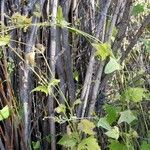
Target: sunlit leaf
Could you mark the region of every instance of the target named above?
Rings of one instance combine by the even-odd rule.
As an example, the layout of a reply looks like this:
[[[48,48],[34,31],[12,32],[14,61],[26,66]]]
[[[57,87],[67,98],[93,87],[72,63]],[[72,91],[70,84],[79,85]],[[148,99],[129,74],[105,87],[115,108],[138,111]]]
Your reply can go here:
[[[136,119],[137,119],[133,114],[131,110],[126,110],[120,113],[121,114],[119,120],[118,119],[118,124],[123,123],[121,122],[125,122],[129,124]]]
[[[137,88],[139,87],[133,88],[130,87],[128,88],[123,92],[122,97],[124,100],[129,101],[136,102],[140,102],[144,99],[142,98],[146,96],[145,95],[146,90],[143,88]]]
[[[59,6],[57,11],[57,15],[56,19],[57,21],[57,25],[63,28],[68,26],[70,23],[67,22],[63,16],[63,13],[62,8],[63,7]]]
[[[75,70],[73,74],[74,79],[78,82],[79,80],[79,74],[77,70]]]
[[[78,146],[77,150],[100,150],[100,148],[96,139],[92,136],[91,136],[87,138],[82,140],[81,143],[78,144]]]
[[[104,69],[105,74],[109,74],[117,70],[120,70],[121,69],[121,65],[119,64],[115,58],[110,57],[110,58],[109,62],[106,64],[105,71]]]
[[[60,80],[58,79],[51,79],[50,84],[49,82],[49,86],[58,86],[58,85],[60,82]]]
[[[17,12],[18,13],[14,13],[11,18],[12,18],[12,22],[16,27],[21,28],[27,27],[31,25],[32,23],[32,18],[33,17],[29,18],[25,15],[21,15],[21,14]]]
[[[31,92],[42,92],[46,94],[47,96],[49,93],[48,86],[42,85],[40,86],[39,86],[33,89]]]
[[[150,39],[141,39],[141,40],[143,43],[148,53],[150,53]]]
[[[114,127],[105,133],[108,137],[112,138],[117,140],[119,137],[119,128],[115,126]]]
[[[97,124],[98,127],[101,127],[107,130],[111,130],[111,127],[106,118],[105,116],[104,118],[100,118]]]
[[[4,46],[8,44],[9,44],[10,40],[10,36],[8,35],[4,36],[1,36],[0,39],[0,46]]]
[[[87,134],[92,135],[96,133],[92,130],[96,127],[95,126],[94,123],[86,119],[83,119],[83,121],[82,119],[78,125],[78,129],[83,132]]]
[[[78,142],[78,137],[79,139],[78,134],[74,133],[71,134],[67,135],[68,134],[63,135],[63,137],[59,140],[58,144],[64,146],[64,147],[73,149],[77,144]]]
[[[55,107],[55,111],[58,113],[65,113],[66,111],[66,106],[64,104],[60,104],[56,109]]]
[[[0,121],[1,121],[8,118],[10,115],[10,110],[7,104],[5,107],[0,110]]]
[[[95,56],[102,59],[102,61],[106,59],[108,56],[112,56],[113,55],[111,49],[110,45],[107,43],[92,43],[92,46],[96,49]]]

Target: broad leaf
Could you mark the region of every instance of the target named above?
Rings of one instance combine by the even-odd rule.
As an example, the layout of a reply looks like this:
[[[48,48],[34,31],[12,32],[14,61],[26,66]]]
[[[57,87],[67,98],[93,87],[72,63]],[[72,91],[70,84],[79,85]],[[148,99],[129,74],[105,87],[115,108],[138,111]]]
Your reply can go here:
[[[143,12],[144,12],[144,5],[142,4],[136,4],[133,8],[132,13],[135,17],[136,16]]]
[[[96,49],[95,56],[102,59],[102,61],[106,59],[108,56],[112,56],[113,55],[109,44],[107,43],[101,43],[103,44],[97,43],[93,43],[92,46]]]
[[[59,141],[58,144],[59,144],[67,148],[69,148],[73,149],[75,146],[76,148],[76,146],[78,142],[78,137],[79,139],[78,134],[74,133],[73,133],[70,135],[65,134]]]
[[[78,146],[77,150],[100,150],[100,148],[98,144],[96,139],[92,136],[91,136],[87,138],[82,140],[81,143],[78,144]]]
[[[115,126],[113,126],[115,127],[111,129],[105,133],[108,137],[112,138],[117,140],[119,137],[119,128]]]
[[[145,141],[143,141],[141,146],[141,150],[150,150],[150,143],[148,143]]]
[[[5,107],[0,110],[0,121],[1,121],[8,118],[10,115],[10,110],[7,104]]]
[[[131,111],[132,110],[126,110],[120,113],[121,114],[119,120],[118,119],[118,124],[121,124],[119,123],[125,122],[129,124],[136,119],[137,119],[133,114]]]
[[[96,133],[92,130],[96,127],[95,126],[94,123],[86,119],[83,119],[83,121],[82,119],[78,125],[78,129],[83,132],[87,134],[92,135]]]
[[[105,110],[107,114],[106,116],[107,120],[109,123],[110,124],[111,124],[116,121],[119,115],[115,106],[110,105],[106,104],[104,107]]]
[[[31,92],[42,92],[46,94],[47,96],[49,93],[48,86],[42,85],[40,86],[39,86],[33,89]]]
[[[0,39],[0,46],[4,46],[8,44],[9,44],[10,40],[10,36],[8,35],[4,36],[1,36]]]
[[[137,88],[139,87],[135,88],[132,88],[128,87],[130,88],[126,89],[122,95],[122,98],[127,101],[140,102],[144,99],[141,98],[145,97],[146,93],[145,95],[146,90],[143,88]]]
[[[104,118],[100,118],[100,119],[97,124],[98,127],[101,127],[107,130],[111,130],[112,129],[105,116]]]
[[[109,74],[117,70],[120,70],[121,69],[121,65],[119,64],[115,58],[110,57],[110,58],[109,62],[106,64],[105,71],[104,69],[105,74]]]
[[[126,144],[125,146],[124,144],[117,142],[119,141],[114,140],[116,141],[111,141],[110,145],[108,146],[109,148],[109,150],[127,150]]]

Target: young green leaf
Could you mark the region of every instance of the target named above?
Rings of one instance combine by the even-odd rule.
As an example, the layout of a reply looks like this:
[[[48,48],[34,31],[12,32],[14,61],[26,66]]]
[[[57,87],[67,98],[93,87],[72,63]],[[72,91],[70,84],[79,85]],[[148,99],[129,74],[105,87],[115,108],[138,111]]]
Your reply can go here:
[[[94,135],[95,133],[93,130],[95,127],[94,123],[86,119],[85,119],[81,120],[81,121],[78,125],[78,129],[83,132],[90,135]]]
[[[95,56],[102,59],[102,62],[104,60],[109,56],[113,56],[110,45],[107,43],[101,43],[103,44],[99,43],[92,43],[92,46],[96,49]]]
[[[150,143],[146,142],[148,141],[143,141],[141,146],[141,150],[150,150]]]
[[[0,39],[0,46],[4,46],[8,44],[9,44],[10,40],[10,36],[8,35],[4,36],[1,36]]]
[[[58,6],[57,14],[57,18],[56,16],[58,22],[62,21],[64,19],[63,14],[62,7],[60,6]]]
[[[46,94],[47,96],[49,93],[48,86],[42,85],[40,86],[39,86],[33,89],[31,92],[42,92]]]
[[[146,94],[145,95],[146,89],[142,88],[137,88],[139,87],[133,88],[130,87],[126,89],[122,95],[122,98],[127,101],[137,102],[141,102],[143,100],[143,96],[144,98]]]
[[[100,119],[97,124],[97,127],[101,127],[107,130],[111,130],[112,129],[105,116],[104,118],[100,118]]]
[[[78,144],[78,146],[77,150],[100,150],[100,148],[98,144],[96,139],[92,136],[91,136],[87,138],[82,140],[81,143]]]
[[[10,115],[10,110],[7,104],[5,107],[0,110],[0,121],[1,121],[8,118]]]
[[[25,15],[21,15],[21,14],[17,12],[18,13],[14,13],[11,18],[12,19],[12,23],[18,28],[24,28],[25,26],[25,28],[30,26],[32,23],[32,18],[33,17],[29,18]]]
[[[119,137],[119,128],[115,126],[114,127],[105,133],[108,137],[112,138],[117,140]]]
[[[123,122],[127,122],[129,124],[136,119],[137,119],[133,114],[131,110],[126,110],[120,113],[121,114],[119,120],[118,119],[118,124],[119,124]]]
[[[70,134],[72,135],[66,135],[68,134],[63,135],[63,137],[59,140],[58,144],[64,146],[64,147],[74,149],[72,148],[76,147],[76,146],[78,142],[78,138],[79,140],[78,134],[74,133]]]
[[[58,113],[65,113],[66,111],[66,106],[64,104],[60,104],[56,109],[55,107],[55,111]]]
[[[141,40],[143,43],[148,53],[150,53],[150,39],[141,39]],[[150,25],[149,24],[149,26],[150,26]]]
[[[109,74],[117,70],[120,70],[121,69],[121,65],[119,64],[115,58],[110,57],[110,58],[109,62],[106,64],[105,71],[104,69],[105,74]]]

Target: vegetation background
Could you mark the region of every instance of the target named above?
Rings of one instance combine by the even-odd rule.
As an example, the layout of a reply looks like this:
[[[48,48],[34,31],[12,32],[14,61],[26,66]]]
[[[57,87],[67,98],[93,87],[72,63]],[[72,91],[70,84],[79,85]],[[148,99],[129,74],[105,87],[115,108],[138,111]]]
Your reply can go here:
[[[150,150],[150,41],[150,0],[47,0],[1,0],[0,3],[0,150],[24,150],[28,149],[39,150],[57,149],[80,150]]]

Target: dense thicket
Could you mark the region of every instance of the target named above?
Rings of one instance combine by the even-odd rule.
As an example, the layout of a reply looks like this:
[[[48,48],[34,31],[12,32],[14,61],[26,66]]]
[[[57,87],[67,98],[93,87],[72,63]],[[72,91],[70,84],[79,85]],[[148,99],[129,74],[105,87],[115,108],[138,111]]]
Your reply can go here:
[[[150,119],[148,114],[150,106],[149,100],[150,96],[149,92],[150,86],[150,28],[150,3],[146,0],[140,0],[136,1],[130,0],[1,0],[0,3],[0,105],[0,150],[36,149],[51,150],[68,148],[69,149],[87,150],[109,149],[113,150],[140,149],[144,150],[150,147],[150,138],[149,134],[150,128]]]

